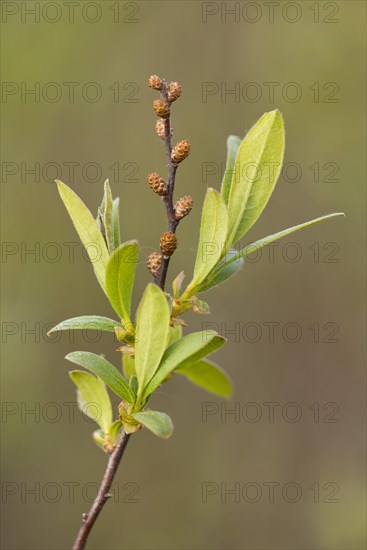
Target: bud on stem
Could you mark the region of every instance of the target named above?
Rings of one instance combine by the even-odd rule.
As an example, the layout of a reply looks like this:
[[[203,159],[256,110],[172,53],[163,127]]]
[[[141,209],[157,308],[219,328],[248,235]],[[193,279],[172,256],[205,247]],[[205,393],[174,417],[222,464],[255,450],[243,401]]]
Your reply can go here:
[[[157,253],[156,251],[149,254],[147,262],[147,266],[153,277],[156,278],[159,272],[161,264],[162,259],[162,255],[158,252]]]
[[[161,235],[160,242],[160,248],[163,254],[166,258],[170,257],[175,251],[177,247],[177,239],[176,235],[172,232],[166,232]]]
[[[167,96],[170,102],[176,101],[180,96],[182,92],[182,88],[180,84],[177,82],[172,82],[167,85]]]
[[[193,200],[191,196],[184,196],[179,199],[176,203],[175,208],[175,216],[176,220],[179,220],[188,215],[192,209],[193,205]]]
[[[148,81],[148,83],[149,87],[153,89],[160,90],[162,89],[162,80],[156,75],[151,75]]]
[[[151,189],[157,194],[161,196],[165,196],[168,192],[168,188],[167,183],[162,179],[158,173],[150,173],[147,177],[148,183]]]
[[[169,117],[170,115],[170,110],[168,105],[165,101],[161,99],[158,99],[153,102],[153,107],[156,114],[158,116],[164,119]]]
[[[171,156],[171,160],[176,164],[177,164],[183,161],[189,155],[191,146],[188,140],[183,140],[178,143],[175,146],[172,151]]]
[[[164,120],[162,119],[158,119],[156,123],[156,130],[158,137],[163,140],[165,139],[165,127]],[[170,130],[170,134],[172,138],[173,132],[173,130],[171,126]]]

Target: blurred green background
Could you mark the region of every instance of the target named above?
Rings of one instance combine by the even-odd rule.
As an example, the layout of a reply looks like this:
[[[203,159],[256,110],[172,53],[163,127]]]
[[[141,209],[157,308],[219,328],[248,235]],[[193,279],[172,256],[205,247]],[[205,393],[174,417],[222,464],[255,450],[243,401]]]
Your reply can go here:
[[[89,549],[237,549],[365,549],[364,514],[364,361],[365,55],[365,2],[241,2],[157,1],[119,2],[107,0],[92,2],[18,2],[2,2],[2,73],[3,85],[2,208],[3,272],[2,323],[3,549],[69,549],[107,460],[90,438],[95,426],[74,409],[75,395],[64,356],[77,348],[104,354],[117,365],[119,358],[112,336],[91,333],[45,337],[50,324],[81,314],[113,315],[86,259],[52,180],[56,177],[71,185],[95,213],[101,199],[103,180],[109,176],[114,195],[121,196],[122,239],[138,238],[142,249],[134,296],[135,306],[149,278],[144,257],[157,247],[160,233],[166,229],[162,203],[146,187],[146,173],[166,170],[163,146],[155,135],[152,102],[157,96],[145,84],[151,73],[182,82],[183,94],[172,110],[175,139],[190,139],[193,153],[179,169],[175,195],[192,194],[196,208],[178,229],[179,249],[171,265],[169,281],[182,269],[191,274],[197,242],[201,206],[207,185],[219,187],[228,133],[242,136],[263,113],[278,107],[285,118],[287,167],[264,214],[245,238],[246,242],[322,214],[345,210],[346,216],[297,234],[273,248],[273,261],[266,251],[227,284],[205,295],[212,309],[209,318],[189,315],[190,331],[212,321],[229,341],[214,357],[231,375],[236,391],[227,404],[178,378],[160,390],[152,404],[172,416],[176,429],[172,438],[163,442],[144,430],[132,438],[117,477],[114,502],[108,504],[90,539]],[[277,323],[272,342],[267,331],[271,322]]]

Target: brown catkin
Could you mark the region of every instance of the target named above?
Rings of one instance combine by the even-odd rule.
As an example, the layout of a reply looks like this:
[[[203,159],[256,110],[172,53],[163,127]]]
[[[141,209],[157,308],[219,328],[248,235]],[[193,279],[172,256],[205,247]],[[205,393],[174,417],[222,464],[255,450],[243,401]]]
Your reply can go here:
[[[160,90],[162,87],[162,80],[156,75],[151,75],[148,81],[148,83],[149,87],[153,89]]]
[[[179,199],[176,203],[175,208],[175,216],[177,220],[181,219],[189,214],[192,209],[193,205],[193,200],[191,196],[184,196]]]
[[[163,196],[167,195],[168,191],[168,187],[165,181],[162,179],[158,173],[150,173],[147,177],[148,183],[150,188],[156,193],[161,196]]]
[[[153,102],[153,106],[154,110],[157,115],[158,116],[164,119],[164,118],[168,118],[170,115],[170,110],[168,105],[165,101],[161,99],[158,99]]]
[[[171,160],[176,164],[177,164],[183,161],[189,154],[191,145],[190,145],[189,141],[185,140],[181,140],[183,141],[178,142],[173,149],[171,155]]]
[[[180,96],[182,92],[182,88],[180,84],[177,82],[172,82],[167,85],[167,95],[170,102],[177,100]]]
[[[162,252],[165,257],[170,257],[175,251],[177,247],[177,239],[176,235],[172,232],[166,232],[161,235],[160,240],[160,248]]]
[[[160,137],[163,141],[165,138],[165,127],[164,120],[160,118],[159,118],[156,123],[156,130],[158,137]],[[170,134],[172,138],[173,132],[173,130],[171,126],[170,130]]]
[[[149,254],[147,262],[147,267],[148,269],[151,273],[154,278],[156,278],[159,272],[161,264],[162,258],[162,257],[161,253],[155,251]]]

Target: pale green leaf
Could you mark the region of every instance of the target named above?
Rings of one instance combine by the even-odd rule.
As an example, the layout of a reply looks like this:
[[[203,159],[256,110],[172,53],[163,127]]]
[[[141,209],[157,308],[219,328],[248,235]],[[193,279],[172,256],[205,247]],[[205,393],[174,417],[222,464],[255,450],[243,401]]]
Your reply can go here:
[[[228,200],[228,217],[229,215],[227,242],[229,246],[239,240],[257,220],[267,203],[276,184],[282,165],[284,150],[284,129],[282,117],[278,109],[264,114],[246,135],[240,146],[235,163],[235,167]]]
[[[111,256],[106,269],[106,280],[107,294],[112,306],[127,326],[131,324],[130,316],[131,298],[134,281],[136,267],[138,259],[138,246],[136,241],[128,241],[115,250]]]
[[[227,159],[225,171],[222,182],[221,189],[221,193],[224,200],[227,205],[228,199],[235,166],[235,162],[242,139],[238,136],[230,135],[227,140]]]
[[[161,384],[170,373],[180,366],[183,367],[189,363],[198,361],[214,352],[225,343],[225,339],[220,336],[214,331],[202,331],[184,336],[169,346],[165,352],[158,370],[145,389],[144,395],[148,396]]]
[[[59,193],[69,214],[71,219],[92,263],[97,278],[103,290],[106,292],[105,272],[109,258],[109,253],[107,249],[105,241],[96,221],[90,211],[79,197],[70,188],[60,181],[56,180]]]
[[[113,201],[112,212],[112,225],[113,235],[114,249],[117,249],[120,245],[121,240],[120,239],[120,227],[119,206],[119,202],[120,202],[119,198],[115,198]]]
[[[74,363],[87,369],[97,376],[113,391],[120,397],[130,403],[133,403],[134,399],[128,384],[127,382],[120,372],[110,363],[103,357],[90,352],[83,352],[77,351],[71,353],[66,356],[66,359],[73,363]]]
[[[246,246],[234,255],[222,265],[226,267],[235,262],[237,263],[241,261],[241,258],[245,258],[253,252],[257,251],[264,246],[274,241],[300,230],[311,226],[326,220],[336,217],[341,216],[345,216],[345,213],[333,213],[309,221],[289,228],[265,237]]]
[[[124,375],[127,380],[131,380],[129,379],[136,374],[135,369],[135,361],[134,357],[133,357],[127,353],[126,352],[123,356],[122,362],[123,366],[123,371]]]
[[[173,296],[173,298],[178,299],[179,297],[183,281],[185,277],[184,271],[181,271],[174,280],[172,284]]]
[[[90,315],[86,315],[65,320],[54,327],[48,331],[48,335],[52,333],[57,331],[68,330],[80,329],[91,330],[99,330],[104,331],[115,332],[116,327],[124,329],[124,326],[120,323],[111,319],[101,316]]]
[[[138,390],[139,383],[137,378],[138,377],[134,375],[130,377],[129,384],[132,392],[136,399]]]
[[[173,430],[173,424],[171,418],[165,413],[160,412],[156,411],[145,411],[143,412],[139,412],[132,415],[136,420],[142,424],[147,428],[153,433],[158,436],[165,439],[169,438],[172,434]]]
[[[114,252],[114,235],[113,231],[112,218],[113,202],[111,189],[109,184],[109,180],[107,179],[104,184],[104,197],[103,204],[104,208],[103,215],[103,221],[107,243],[110,253]]]
[[[113,438],[116,443],[118,436],[118,435],[122,427],[122,424],[120,420],[117,420],[113,422],[110,428],[109,433]]]
[[[151,282],[146,288],[138,308],[136,323],[135,367],[136,372],[139,382],[139,389],[140,395],[149,381],[154,375],[160,363],[163,354],[167,346],[169,337],[169,333],[170,311],[166,297],[162,290]]]
[[[233,249],[230,249],[225,256],[221,261],[213,270],[203,282],[199,287],[198,292],[204,292],[212,288],[217,286],[231,277],[241,270],[244,264],[244,259],[242,258],[235,262],[228,265],[225,263],[235,255],[237,255],[237,251]]]
[[[200,299],[196,296],[195,297],[191,299],[192,306],[192,310],[194,313],[201,314],[206,314],[204,315],[210,314],[210,308],[208,303]]]
[[[178,368],[174,371],[188,378],[193,383],[209,392],[213,393],[222,397],[230,397],[232,390],[231,382],[224,370],[215,364],[207,360],[202,360],[195,363],[189,363],[184,366]]]
[[[173,327],[170,327],[169,340],[169,344],[167,345],[171,345],[174,342],[182,337],[182,326],[178,325],[177,325]]]
[[[68,374],[78,389],[78,402],[82,412],[98,423],[106,435],[111,427],[113,418],[111,402],[104,383],[93,375],[83,371],[72,371]]]
[[[224,246],[226,238],[228,219],[226,206],[220,194],[214,189],[208,188],[203,208],[201,222],[199,242],[196,259],[193,279],[186,290],[184,294],[189,296],[191,293],[187,290],[190,289],[193,293],[195,288],[203,281],[213,268],[217,264],[224,253]]]

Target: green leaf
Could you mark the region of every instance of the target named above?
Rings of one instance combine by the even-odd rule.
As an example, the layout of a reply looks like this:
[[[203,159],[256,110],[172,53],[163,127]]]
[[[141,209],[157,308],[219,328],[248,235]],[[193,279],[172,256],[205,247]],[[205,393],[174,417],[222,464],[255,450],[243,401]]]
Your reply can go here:
[[[127,353],[122,355],[124,356],[122,360],[123,366],[123,371],[124,375],[127,380],[131,380],[129,379],[136,374],[135,369],[135,361],[134,357],[133,357]]]
[[[193,279],[183,294],[188,297],[195,293],[195,289],[207,276],[223,255],[227,231],[228,218],[226,206],[220,194],[214,189],[208,188],[203,208],[201,222],[199,243],[195,265]]]
[[[90,352],[85,352],[77,351],[71,353],[66,356],[66,359],[73,363],[74,363],[87,369],[97,376],[102,379],[105,384],[120,397],[130,403],[135,402],[129,386],[127,382],[120,372],[110,363],[103,357]]]
[[[109,180],[107,179],[104,184],[104,198],[102,203],[104,208],[103,213],[103,222],[108,248],[111,254],[114,250],[114,238],[112,222],[112,216],[113,202],[111,189],[109,184]]]
[[[174,342],[182,337],[182,326],[178,325],[177,325],[173,327],[170,327],[169,345],[170,345]]]
[[[130,379],[129,384],[132,392],[136,399],[137,396],[138,388],[138,380],[136,376],[134,374]]]
[[[235,255],[237,255],[237,251],[233,249],[230,249],[222,260],[213,270],[208,276],[205,281],[201,284],[198,290],[200,293],[208,290],[212,288],[217,286],[228,279],[241,270],[244,264],[244,259],[242,258],[235,262],[228,265],[225,263],[229,260]]]
[[[58,331],[79,329],[98,330],[114,332],[116,327],[124,329],[124,326],[120,323],[111,319],[102,316],[86,315],[69,319],[62,322],[57,325],[47,332],[48,336],[49,335],[54,332]]]
[[[122,427],[122,424],[120,420],[117,420],[113,422],[110,428],[109,433],[113,438],[116,442],[117,441],[118,435]]]
[[[230,191],[231,184],[234,173],[235,162],[242,139],[238,136],[230,135],[227,140],[227,159],[225,171],[222,182],[221,189],[221,193],[224,200],[227,205],[228,199]]]
[[[107,434],[111,427],[113,418],[111,402],[104,383],[93,375],[83,371],[72,371],[68,374],[78,389],[78,403],[82,412],[99,424],[105,434]]]
[[[183,367],[179,367],[175,372],[184,376],[190,380],[193,383],[209,392],[213,393],[222,397],[230,397],[232,390],[231,382],[224,370],[214,363],[207,360],[202,360],[195,363],[187,364]]]
[[[121,240],[120,237],[120,227],[119,206],[119,202],[120,202],[119,198],[115,198],[113,201],[112,212],[112,225],[113,235],[114,249],[117,249],[120,245]]]
[[[97,278],[104,292],[106,292],[105,273],[106,268],[109,258],[109,253],[107,249],[105,241],[96,221],[90,211],[79,197],[70,188],[60,181],[56,180],[60,196],[63,201],[71,219],[92,263]]]
[[[191,299],[192,306],[192,310],[194,313],[203,314],[210,314],[210,308],[208,303],[202,300],[198,299],[197,295]]]
[[[289,228],[265,237],[246,246],[234,255],[222,265],[226,267],[236,262],[240,262],[242,257],[243,258],[249,255],[253,252],[274,241],[300,230],[311,226],[326,220],[336,217],[346,215],[340,212],[338,213],[334,213],[320,217],[298,225]]]
[[[136,241],[128,241],[115,250],[111,256],[107,266],[106,275],[106,280],[107,294],[111,304],[117,313],[125,323],[127,325],[131,325],[130,315],[131,299],[136,267],[138,259],[138,245]]]
[[[184,367],[188,364],[198,361],[212,353],[222,346],[225,342],[225,339],[218,335],[215,331],[210,330],[190,334],[183,337],[176,341],[168,347],[163,356],[158,370],[145,389],[144,395],[148,396],[160,385],[171,372],[179,367]]]
[[[109,259],[109,255],[104,238],[98,227],[97,223],[92,214],[85,205],[83,201],[66,185],[62,181],[56,180],[58,190],[61,198],[67,210],[77,232],[82,242],[93,265],[93,268],[99,283],[106,293],[105,271]]]
[[[181,271],[174,280],[172,284],[173,296],[176,299],[180,298],[179,297],[183,281],[185,277],[184,271]]]
[[[246,135],[239,149],[235,164],[235,168],[228,199],[228,213],[229,217],[227,241],[229,246],[240,239],[256,221],[265,207],[276,184],[282,165],[284,150],[284,129],[282,117],[278,109],[264,114]]]
[[[162,290],[154,284],[150,282],[145,290],[137,311],[136,330],[137,332],[135,350],[135,368],[139,383],[139,397],[146,385],[154,375],[160,363],[163,354],[168,344],[169,334],[170,311],[166,297]]]
[[[146,411],[144,412],[139,412],[132,415],[136,420],[142,424],[147,428],[153,433],[158,436],[165,439],[169,438],[172,434],[173,430],[173,424],[171,418],[165,413],[160,412],[156,411]]]

